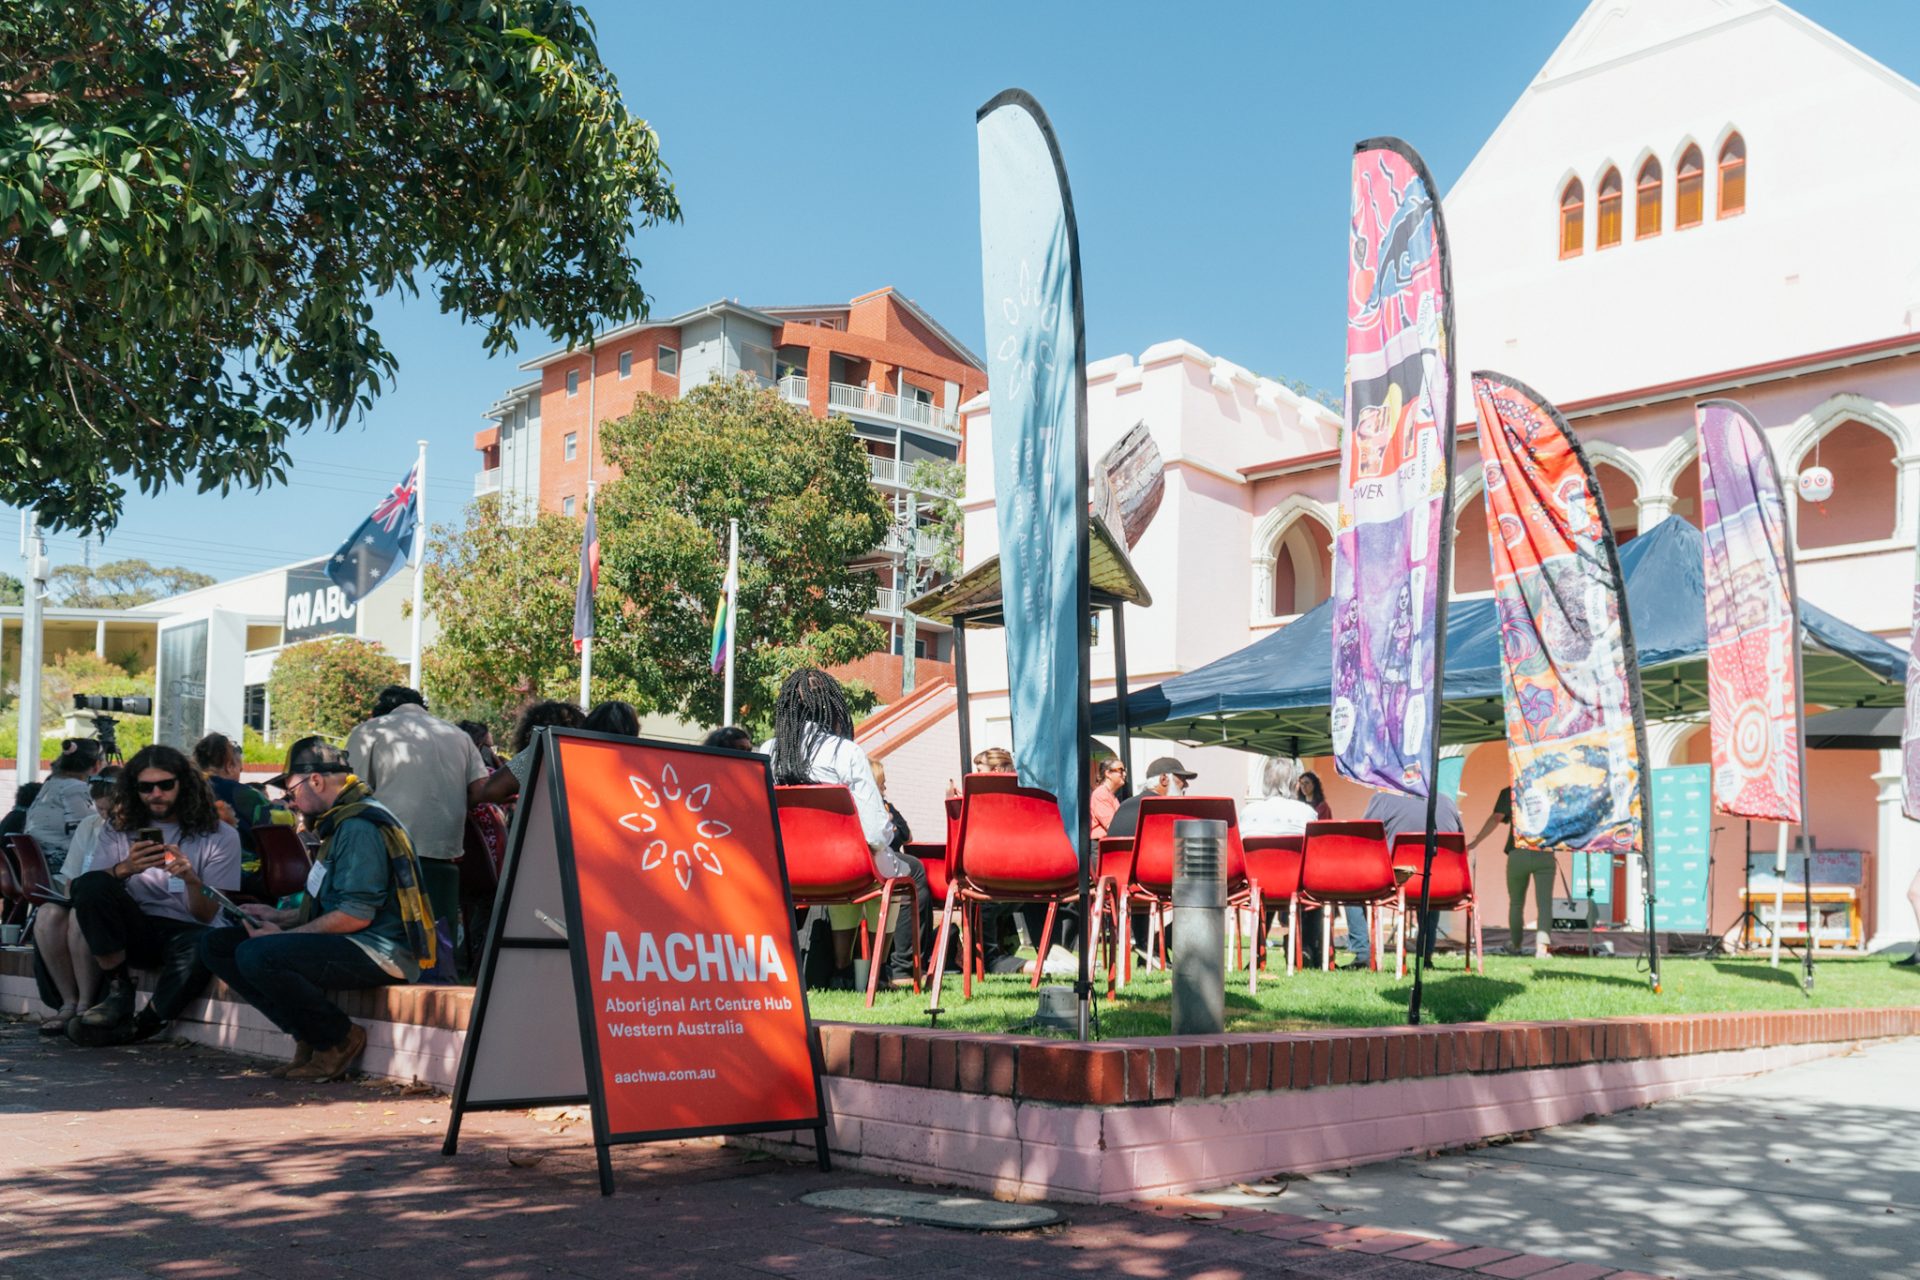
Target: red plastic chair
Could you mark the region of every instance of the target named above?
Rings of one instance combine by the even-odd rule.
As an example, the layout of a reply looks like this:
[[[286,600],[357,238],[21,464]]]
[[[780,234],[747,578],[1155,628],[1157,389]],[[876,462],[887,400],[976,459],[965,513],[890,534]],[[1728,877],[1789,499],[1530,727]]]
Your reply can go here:
[[[1304,835],[1282,835],[1278,836],[1249,836],[1242,840],[1249,878],[1259,885],[1263,907],[1261,917],[1257,922],[1257,950],[1265,951],[1266,929],[1265,911],[1270,908],[1291,910],[1293,902],[1299,891],[1304,849]],[[1298,930],[1290,928],[1286,948],[1286,972],[1290,977],[1299,967],[1301,951]]]
[[[304,889],[311,865],[306,846],[292,827],[273,823],[261,823],[253,828],[254,846],[259,855],[263,899],[274,902]]]
[[[917,898],[911,878],[879,876],[849,788],[841,785],[792,785],[775,787],[777,811],[792,897],[791,905],[796,908],[831,905],[859,905],[878,898],[883,933],[895,892],[903,889],[908,898],[903,907],[918,919]],[[861,948],[869,963],[866,1005],[873,1006],[881,967],[863,917],[860,927]],[[913,975],[915,991],[919,990],[920,953],[917,927],[914,931]]]
[[[1484,973],[1478,910],[1464,834],[1460,832],[1440,832],[1435,835],[1435,851],[1428,905],[1431,910],[1463,910],[1468,914],[1468,961],[1473,968]],[[1400,910],[1403,920],[1410,908],[1417,911],[1421,893],[1426,839],[1425,832],[1400,833],[1394,840],[1391,855],[1392,865],[1410,872],[1400,887]],[[1404,966],[1401,962],[1396,976],[1404,976]]]
[[[23,936],[31,933],[33,921],[40,905],[48,901],[58,901],[60,896],[54,890],[51,872],[43,850],[34,837],[15,833],[6,838],[12,869],[16,903],[22,906]]]
[[[1229,910],[1234,912],[1234,944],[1236,964],[1242,947],[1237,911],[1250,908],[1256,921],[1261,917],[1261,885],[1250,876],[1239,832],[1236,806],[1230,798],[1189,796],[1144,796],[1140,802],[1134,845],[1132,894],[1147,899],[1156,911],[1171,906],[1176,850],[1174,835],[1176,822],[1191,819],[1224,821],[1227,829],[1226,870]],[[1257,965],[1248,951],[1249,991],[1257,990]],[[1165,929],[1160,934],[1161,959],[1165,964]]]
[[[1398,888],[1382,822],[1364,821],[1309,822],[1304,838],[1300,887],[1289,909],[1290,931],[1296,930],[1301,909],[1339,905],[1368,906],[1372,938],[1379,940],[1378,907],[1398,900]],[[1332,968],[1332,914],[1323,915],[1323,968]],[[1379,947],[1371,948],[1370,967],[1379,970]]]
[[[1037,988],[1060,905],[1078,895],[1079,858],[1063,824],[1058,799],[1049,792],[1019,786],[1010,775],[969,774],[964,781],[958,830],[948,866],[948,888],[935,950],[931,1008],[938,1009],[946,949],[956,910],[960,913],[963,995],[970,999],[980,905],[990,902],[1045,902],[1048,906],[1032,983]]]
[[[1098,841],[1091,913],[1100,930],[1096,938],[1096,949],[1103,944],[1107,947],[1108,994],[1115,992],[1116,976],[1121,987],[1131,981],[1131,935],[1134,838],[1126,836],[1105,836]]]

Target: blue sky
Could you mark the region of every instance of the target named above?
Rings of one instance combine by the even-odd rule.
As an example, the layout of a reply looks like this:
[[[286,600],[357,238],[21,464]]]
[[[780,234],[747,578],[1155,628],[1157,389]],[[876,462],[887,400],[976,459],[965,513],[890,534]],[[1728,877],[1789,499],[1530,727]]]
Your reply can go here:
[[[737,0],[719,7],[587,0],[630,108],[655,125],[684,208],[684,223],[640,233],[643,278],[660,315],[728,296],[759,306],[841,300],[886,284],[903,289],[977,350],[981,331],[974,109],[1004,86],[1029,88],[1050,112],[1065,155],[1080,224],[1090,356],[1099,358],[1179,336],[1258,371],[1337,389],[1341,377],[1346,175],[1352,142],[1377,133],[1398,133],[1419,147],[1443,189],[1450,186],[1583,9],[1585,0],[1229,4],[1049,3],[789,5]],[[428,520],[451,521],[471,494],[481,410],[522,375],[516,362],[549,348],[544,334],[529,334],[518,357],[488,360],[475,330],[458,324],[427,296],[378,304],[378,326],[401,363],[397,382],[364,419],[338,434],[296,438],[293,484],[261,494],[135,496],[100,554],[190,565],[222,578],[332,551],[411,462],[417,438],[430,440]],[[1920,15],[1884,0],[1802,0],[1800,10],[1905,75],[1920,79]],[[54,539],[55,564],[80,560],[78,539]],[[1353,14],[1373,15],[1382,26],[1356,31]]]

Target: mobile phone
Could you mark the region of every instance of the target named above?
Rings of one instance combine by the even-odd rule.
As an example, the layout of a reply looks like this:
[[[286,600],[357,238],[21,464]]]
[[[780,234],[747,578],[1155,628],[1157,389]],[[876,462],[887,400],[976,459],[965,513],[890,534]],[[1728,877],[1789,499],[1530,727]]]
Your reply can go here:
[[[136,838],[138,842],[159,844],[164,842],[164,836],[162,830],[157,827],[143,827],[136,832]]]

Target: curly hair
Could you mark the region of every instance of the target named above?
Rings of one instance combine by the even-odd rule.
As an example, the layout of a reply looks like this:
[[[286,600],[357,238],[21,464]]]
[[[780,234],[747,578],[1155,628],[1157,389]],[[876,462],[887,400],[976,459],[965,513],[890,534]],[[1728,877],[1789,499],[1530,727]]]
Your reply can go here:
[[[111,805],[114,828],[125,832],[147,823],[148,812],[138,788],[138,778],[142,772],[150,769],[168,772],[178,779],[178,788],[168,819],[178,824],[183,836],[204,836],[215,832],[221,822],[209,784],[201,772],[185,754],[170,746],[155,744],[141,749],[124,766],[114,786]]]
[[[532,704],[523,711],[516,727],[513,740],[513,751],[516,756],[528,748],[536,731],[543,727],[555,727],[575,729],[585,727],[586,714],[577,704],[558,700],[547,700]]]

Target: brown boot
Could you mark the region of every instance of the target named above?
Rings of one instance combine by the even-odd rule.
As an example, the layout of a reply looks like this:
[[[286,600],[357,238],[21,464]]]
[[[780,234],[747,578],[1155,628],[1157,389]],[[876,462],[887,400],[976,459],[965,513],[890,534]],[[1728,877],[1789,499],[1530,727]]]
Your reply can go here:
[[[290,1068],[284,1078],[293,1081],[332,1081],[344,1076],[365,1048],[367,1040],[365,1031],[356,1024],[351,1024],[346,1040],[334,1048],[313,1051],[310,1060],[304,1065]]]
[[[271,1078],[285,1078],[291,1070],[306,1066],[312,1059],[314,1052],[312,1046],[304,1041],[296,1041],[293,1057],[290,1061],[275,1068],[268,1073]]]

